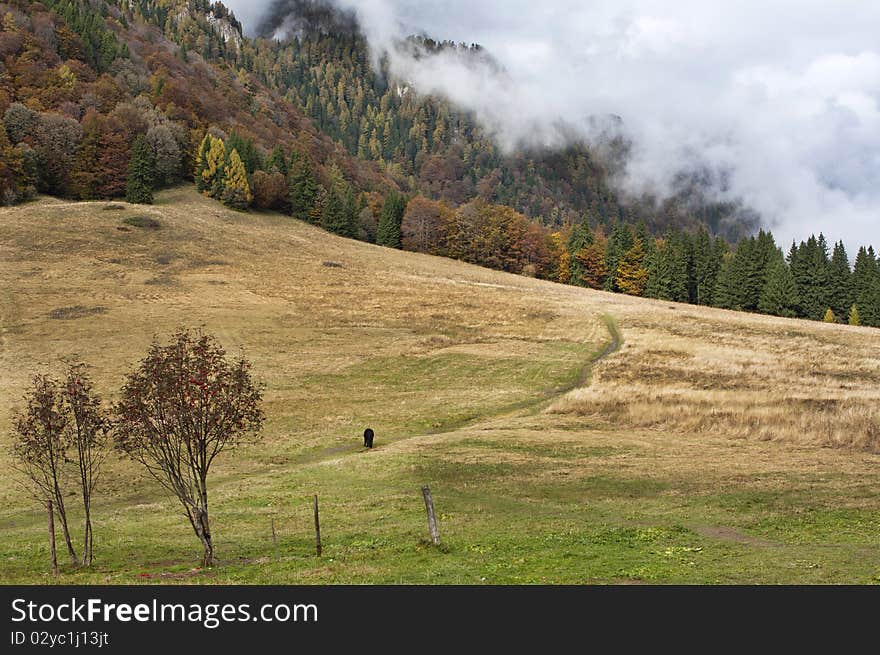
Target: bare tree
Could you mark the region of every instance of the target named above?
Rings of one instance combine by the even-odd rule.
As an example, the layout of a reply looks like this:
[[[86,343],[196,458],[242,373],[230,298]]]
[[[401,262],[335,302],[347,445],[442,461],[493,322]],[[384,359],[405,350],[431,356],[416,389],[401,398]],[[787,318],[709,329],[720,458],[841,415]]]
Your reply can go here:
[[[84,537],[82,559],[82,566],[91,566],[93,559],[93,532],[91,520],[92,499],[101,468],[106,456],[105,446],[108,427],[108,422],[102,411],[100,398],[94,393],[93,384],[84,363],[75,363],[69,367],[63,392],[63,400],[70,419],[68,424],[71,435],[70,441],[76,449],[84,512]]]
[[[71,562],[75,566],[79,564],[69,531],[63,492],[67,455],[71,444],[67,413],[63,403],[63,396],[57,381],[43,375],[33,377],[33,386],[25,396],[26,410],[13,413],[15,469],[22,474],[32,495],[44,506],[52,506],[60,521]],[[54,531],[50,519],[50,530]]]
[[[213,566],[214,552],[209,520],[207,478],[211,464],[221,452],[259,434],[265,417],[261,409],[262,389],[250,377],[251,364],[242,357],[230,362],[216,339],[199,331],[180,330],[173,336],[169,345],[163,347],[154,341],[145,359],[127,376],[120,400],[114,407],[115,420],[114,439],[117,447],[142,464],[159,483],[178,498],[194,531],[204,547],[203,566]]]

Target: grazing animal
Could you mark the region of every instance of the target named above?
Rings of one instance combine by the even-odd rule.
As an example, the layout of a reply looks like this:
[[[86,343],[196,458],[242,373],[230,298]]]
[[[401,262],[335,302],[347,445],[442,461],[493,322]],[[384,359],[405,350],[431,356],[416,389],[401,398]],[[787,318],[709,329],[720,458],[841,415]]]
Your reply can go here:
[[[364,432],[364,447],[371,449],[373,448],[374,435],[374,431],[368,427]]]

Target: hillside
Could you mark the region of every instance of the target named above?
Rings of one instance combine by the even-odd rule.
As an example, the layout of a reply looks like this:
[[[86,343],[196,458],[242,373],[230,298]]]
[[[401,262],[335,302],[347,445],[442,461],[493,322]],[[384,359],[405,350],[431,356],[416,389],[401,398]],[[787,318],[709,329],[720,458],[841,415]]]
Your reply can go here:
[[[183,187],[161,192],[152,208],[105,202],[73,203],[50,199],[0,211],[0,367],[0,464],[8,471],[10,416],[34,371],[58,371],[63,356],[89,361],[102,395],[113,400],[125,371],[141,357],[155,334],[162,339],[179,325],[205,325],[232,353],[243,347],[267,387],[265,440],[217,462],[210,484],[219,567],[196,571],[197,543],[175,504],[134,466],[114,455],[95,502],[96,570],[90,573],[63,572],[60,582],[451,583],[663,582],[868,583],[880,576],[880,504],[876,492],[880,459],[880,351],[875,330],[761,316],[604,293],[501,273],[437,257],[398,251],[341,238],[279,214],[234,212]],[[7,582],[47,582],[44,514],[5,474],[0,481],[0,577]],[[440,515],[443,550],[427,548],[419,485],[430,483]],[[325,557],[313,558],[310,497],[321,495]],[[601,317],[610,315],[623,337],[622,348],[590,366],[612,339]],[[358,436],[367,425],[377,430],[377,450],[362,453]],[[272,519],[280,537],[277,559],[271,538]]]
[[[263,30],[289,39],[245,39],[239,23],[223,4],[199,0],[88,2],[81,0],[11,1],[0,4],[0,203],[22,203],[37,193],[82,200],[120,198],[148,204],[153,192],[190,180],[200,190],[232,207],[280,210],[343,236],[448,257],[501,270],[576,285],[693,304],[880,327],[880,267],[870,243],[848,254],[842,242],[830,246],[820,233],[783,252],[769,233],[743,237],[756,224],[748,212],[701,201],[698,182],[682,179],[681,193],[666,203],[618,197],[610,181],[627,147],[617,142],[604,156],[579,142],[557,151],[532,152],[525,147],[505,155],[474,118],[441,98],[423,96],[374,62],[355,22],[317,2],[278,3],[279,13]],[[422,58],[450,54],[491,68],[491,55],[479,48],[413,37],[405,45]]]

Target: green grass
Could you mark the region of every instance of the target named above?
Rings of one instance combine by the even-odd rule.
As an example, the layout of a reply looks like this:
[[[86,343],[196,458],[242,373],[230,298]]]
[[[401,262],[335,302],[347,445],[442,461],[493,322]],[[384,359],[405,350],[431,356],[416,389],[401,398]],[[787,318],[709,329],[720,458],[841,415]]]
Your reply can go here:
[[[877,583],[879,574],[880,521],[876,511],[829,509],[812,503],[809,494],[794,494],[785,503],[757,490],[719,494],[710,486],[679,478],[648,478],[603,467],[603,475],[578,476],[576,463],[582,458],[611,461],[624,455],[648,463],[649,453],[604,446],[566,447],[566,457],[497,461],[497,453],[527,454],[520,448],[482,438],[420,445],[418,451],[356,453],[251,480],[228,478],[215,485],[213,521],[220,565],[210,571],[196,571],[198,546],[174,503],[159,496],[146,505],[97,506],[97,563],[95,572],[64,572],[59,583],[416,583],[420,584],[661,583]],[[39,515],[4,538],[0,550],[6,582],[52,581],[43,574],[47,553]],[[442,547],[429,546],[419,487],[430,484],[440,518]],[[320,493],[324,557],[315,559],[311,520],[311,494]],[[733,525],[734,536],[714,537],[703,528]],[[272,518],[279,536],[277,555],[271,539]],[[137,529],[145,512],[150,516],[149,530]]]

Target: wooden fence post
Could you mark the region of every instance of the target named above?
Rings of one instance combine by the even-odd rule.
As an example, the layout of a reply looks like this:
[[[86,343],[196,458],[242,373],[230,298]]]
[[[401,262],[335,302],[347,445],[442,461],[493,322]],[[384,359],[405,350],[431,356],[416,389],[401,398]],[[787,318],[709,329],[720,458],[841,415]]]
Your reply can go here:
[[[50,546],[50,552],[52,571],[53,576],[58,576],[59,570],[58,572],[57,555],[55,534],[54,519],[53,503],[51,500],[47,502],[48,522],[48,527]]]
[[[316,549],[317,557],[322,557],[322,547],[320,531],[318,496],[314,495],[314,521],[315,529]]]
[[[429,529],[432,541],[432,543],[436,546],[440,545],[440,540],[439,531],[432,496],[428,486],[424,484],[422,491],[426,507]]]
[[[277,533],[276,533],[274,517],[271,517],[271,527],[273,544],[275,555],[276,561],[280,561],[280,556],[278,548]]]

